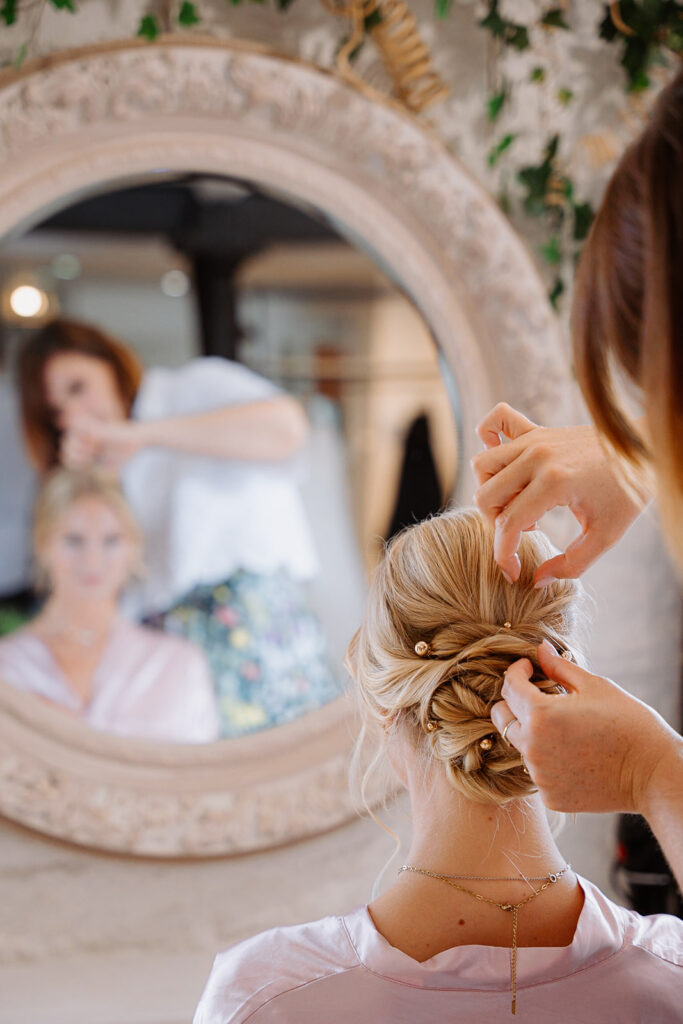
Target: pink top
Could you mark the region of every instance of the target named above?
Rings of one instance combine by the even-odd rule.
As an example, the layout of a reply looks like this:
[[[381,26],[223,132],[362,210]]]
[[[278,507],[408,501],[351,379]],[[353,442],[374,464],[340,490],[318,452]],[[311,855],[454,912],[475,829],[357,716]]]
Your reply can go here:
[[[219,724],[209,666],[202,650],[188,641],[118,618],[114,624],[93,677],[92,697],[87,707],[68,683],[47,644],[29,628],[20,629],[0,640],[0,679],[18,689],[41,696],[75,714],[94,728],[125,736],[179,743],[211,742],[219,738]]]
[[[512,1020],[510,990],[510,952],[506,948],[466,945],[448,949],[421,963],[390,945],[376,929],[365,906],[343,917],[328,917],[312,923],[269,930],[218,955],[194,1018],[194,1024],[407,1024]],[[667,915],[644,917],[611,903],[592,883],[579,879],[586,898],[571,946],[519,949],[517,992],[517,1019],[527,1024],[613,1024],[672,1024],[683,1019],[683,921]]]

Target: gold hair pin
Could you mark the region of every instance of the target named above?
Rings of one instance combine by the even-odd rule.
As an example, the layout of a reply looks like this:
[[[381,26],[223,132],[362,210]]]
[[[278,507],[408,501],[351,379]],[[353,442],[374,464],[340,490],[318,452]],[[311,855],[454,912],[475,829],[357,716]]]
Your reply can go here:
[[[494,742],[491,736],[487,736],[482,738],[479,742],[479,747],[484,751],[489,751],[493,748]]]
[[[431,654],[431,649],[430,644],[422,640],[417,642],[414,646],[414,650],[416,654],[420,657],[425,657]]]

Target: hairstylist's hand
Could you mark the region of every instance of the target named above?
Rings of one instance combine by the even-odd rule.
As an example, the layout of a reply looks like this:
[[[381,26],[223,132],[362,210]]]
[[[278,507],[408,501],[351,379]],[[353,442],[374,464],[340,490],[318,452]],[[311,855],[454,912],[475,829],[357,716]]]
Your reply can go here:
[[[501,734],[510,722],[505,739],[521,752],[534,783],[538,786],[546,806],[556,810],[599,812],[614,811],[639,812],[646,816],[653,796],[668,774],[683,764],[683,741],[655,711],[607,679],[592,674],[558,656],[550,644],[545,641],[539,648],[540,665],[547,678],[563,685],[568,692],[564,694],[545,694],[530,682],[532,667],[527,658],[517,661],[508,669],[502,691],[503,700],[493,706],[491,718]]]
[[[79,415],[74,417],[66,424],[60,452],[62,464],[69,468],[80,468],[94,464],[117,470],[144,445],[142,425],[132,420],[104,421],[88,415]]]
[[[553,579],[578,577],[602,554],[619,540],[651,497],[644,489],[637,497],[605,453],[594,426],[580,426],[556,429],[540,427],[506,404],[501,402],[478,425],[477,432],[487,450],[475,456],[472,465],[479,487],[475,497],[479,507],[495,527],[495,557],[505,576],[512,582],[519,578],[520,566],[517,551],[523,531],[532,528],[546,512],[558,506],[569,506],[581,527],[581,534],[559,555],[542,564],[536,571],[536,585],[548,585]],[[501,444],[501,435],[509,439],[509,443]]]

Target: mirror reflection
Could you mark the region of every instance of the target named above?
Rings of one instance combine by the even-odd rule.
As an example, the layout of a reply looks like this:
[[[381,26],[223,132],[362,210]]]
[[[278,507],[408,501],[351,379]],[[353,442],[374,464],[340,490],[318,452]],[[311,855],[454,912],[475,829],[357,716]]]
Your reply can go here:
[[[142,182],[78,199],[0,250],[2,324],[0,558],[0,679],[114,734],[185,743],[208,742],[286,723],[335,699],[344,690],[343,652],[361,617],[367,577],[385,540],[405,525],[443,508],[454,488],[457,457],[453,386],[444,374],[428,326],[398,284],[328,218],[286,197],[237,181],[195,175]]]

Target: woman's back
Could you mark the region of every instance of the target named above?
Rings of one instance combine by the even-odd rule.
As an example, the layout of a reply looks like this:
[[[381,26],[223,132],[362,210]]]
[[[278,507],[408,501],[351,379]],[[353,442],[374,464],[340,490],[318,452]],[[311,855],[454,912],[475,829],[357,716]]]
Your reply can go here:
[[[511,1017],[509,980],[510,952],[502,947],[471,945],[454,946],[421,963],[390,945],[376,929],[366,906],[343,917],[330,917],[308,924],[270,930],[219,955],[194,1019],[194,1024],[308,1024],[417,1024],[422,1021],[436,1022],[485,1020],[495,1022]],[[664,914],[645,918],[612,903],[593,884],[581,879],[585,900],[572,943],[565,947],[520,948],[517,978],[518,1018],[536,1024],[611,1024],[668,1024],[683,1019],[683,922]]]
[[[538,662],[538,644],[548,642],[573,661],[581,661],[580,585],[559,580],[540,591],[534,587],[534,569],[549,555],[549,543],[539,534],[525,534],[520,545],[521,575],[514,588],[503,579],[493,559],[493,532],[478,513],[456,509],[413,526],[391,541],[371,583],[362,625],[351,643],[347,660],[359,696],[366,731],[372,729],[410,800],[413,835],[399,876],[377,900],[347,916],[269,932],[218,957],[194,1024],[226,1024],[231,1021],[384,1024],[507,1019],[517,1011],[523,1020],[591,1024],[628,1021],[647,1023],[683,1020],[683,923],[669,916],[645,919],[614,905],[566,864],[551,832],[544,807],[521,755],[492,725],[491,710],[500,697],[504,676],[512,661],[525,658],[537,688],[554,693],[547,702],[573,699],[546,680]]]

